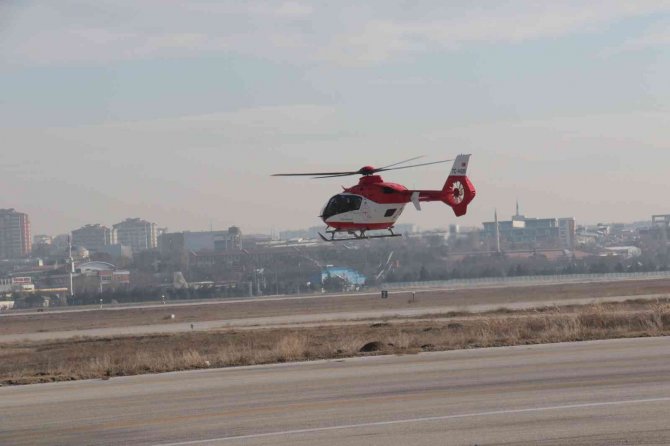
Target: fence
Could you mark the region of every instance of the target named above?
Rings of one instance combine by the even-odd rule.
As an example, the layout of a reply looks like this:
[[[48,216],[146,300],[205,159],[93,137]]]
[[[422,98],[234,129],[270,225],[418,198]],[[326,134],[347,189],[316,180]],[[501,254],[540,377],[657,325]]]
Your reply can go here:
[[[437,281],[408,282],[387,283],[379,287],[390,290],[395,290],[425,288],[435,288],[454,289],[503,286],[527,286],[549,284],[604,282],[631,280],[670,279],[670,271],[658,271],[656,272],[622,273],[560,275],[536,276],[492,277],[488,278],[460,279]]]

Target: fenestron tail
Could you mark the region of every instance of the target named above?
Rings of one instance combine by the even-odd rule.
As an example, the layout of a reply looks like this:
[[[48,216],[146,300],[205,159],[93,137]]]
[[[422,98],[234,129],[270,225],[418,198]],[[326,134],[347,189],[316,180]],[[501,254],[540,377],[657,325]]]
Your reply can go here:
[[[466,214],[468,205],[474,198],[476,194],[476,190],[467,176],[467,171],[471,154],[461,154],[456,157],[449,176],[446,181],[442,190],[443,196],[442,200],[453,209],[456,216],[462,216]]]

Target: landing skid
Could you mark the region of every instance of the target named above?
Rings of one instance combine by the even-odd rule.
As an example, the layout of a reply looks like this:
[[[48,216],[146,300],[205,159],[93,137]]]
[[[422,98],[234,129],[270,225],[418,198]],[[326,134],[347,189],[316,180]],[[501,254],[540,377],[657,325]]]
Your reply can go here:
[[[318,233],[322,240],[329,242],[361,240],[381,238],[398,237],[402,234],[395,234],[392,229],[389,229],[390,234],[384,235],[374,235],[368,236],[365,230],[353,231],[326,230],[326,233],[330,236],[328,237],[320,233]],[[343,238],[336,238],[336,233],[347,233],[351,236]]]

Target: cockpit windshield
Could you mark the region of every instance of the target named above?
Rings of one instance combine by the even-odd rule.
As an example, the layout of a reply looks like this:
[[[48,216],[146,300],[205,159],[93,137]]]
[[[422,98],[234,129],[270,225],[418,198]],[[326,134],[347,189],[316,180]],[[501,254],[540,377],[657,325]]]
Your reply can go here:
[[[354,195],[343,194],[339,194],[332,197],[324,209],[322,217],[326,219],[334,215],[354,211],[360,209],[362,201],[362,197]]]

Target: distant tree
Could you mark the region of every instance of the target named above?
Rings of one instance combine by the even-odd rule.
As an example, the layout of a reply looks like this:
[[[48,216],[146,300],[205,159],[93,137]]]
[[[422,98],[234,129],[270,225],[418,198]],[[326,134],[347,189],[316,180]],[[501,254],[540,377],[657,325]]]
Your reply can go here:
[[[589,272],[595,274],[601,274],[610,272],[610,269],[607,264],[603,261],[599,261],[599,262],[591,264],[589,268]]]
[[[419,271],[419,281],[426,281],[431,280],[431,275],[427,268],[423,265],[422,265]]]
[[[344,278],[336,276],[332,276],[329,272],[327,276],[323,281],[322,285],[325,290],[331,292],[340,292],[345,290],[348,286],[348,281]]]

